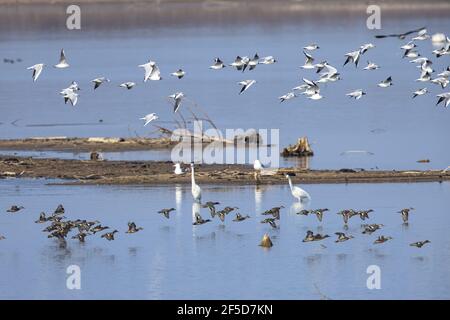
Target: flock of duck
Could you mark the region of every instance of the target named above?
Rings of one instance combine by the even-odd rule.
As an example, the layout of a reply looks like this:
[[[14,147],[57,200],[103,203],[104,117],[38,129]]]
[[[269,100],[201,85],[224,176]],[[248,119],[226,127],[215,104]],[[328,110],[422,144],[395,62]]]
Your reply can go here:
[[[450,39],[443,34],[428,35],[426,27],[400,34],[386,35],[379,35],[375,38],[396,37],[402,40],[412,34],[410,41],[400,47],[404,51],[403,58],[410,59],[410,62],[416,64],[421,73],[417,81],[423,83],[427,82],[438,85],[443,89],[449,84],[450,67],[433,77],[435,71],[432,67],[433,62],[420,54],[417,50],[417,42],[431,39],[433,46],[437,48],[431,52],[438,58],[450,54]],[[319,45],[313,43],[303,47],[303,53],[306,59],[304,64],[300,68],[307,70],[315,70],[319,77],[316,81],[303,78],[303,83],[293,89],[289,92],[279,97],[280,103],[303,95],[312,100],[319,100],[323,98],[320,92],[320,84],[336,82],[341,79],[339,71],[326,60],[316,63],[312,53],[316,50],[320,49]],[[272,55],[261,58],[256,53],[252,58],[245,56],[238,56],[229,66],[239,71],[253,70],[259,65],[269,65],[278,62]],[[376,46],[371,43],[361,45],[357,50],[346,53],[343,66],[353,64],[357,67],[364,54]],[[149,60],[148,62],[137,66],[144,69],[144,82],[151,81],[158,81],[163,79],[160,69],[155,61]],[[80,88],[77,82],[73,81],[69,87],[63,89],[60,93],[64,99],[65,103],[70,102],[74,107],[77,103]],[[185,96],[183,92],[176,92],[168,97],[173,100],[173,112],[178,111]],[[26,68],[32,71],[32,81],[37,81],[46,65],[42,62]],[[254,79],[246,79],[237,83],[241,86],[239,94],[243,93],[258,82]],[[64,49],[61,49],[59,62],[53,66],[58,69],[64,69],[70,66],[67,61]],[[437,104],[443,103],[446,108],[450,103],[450,92],[437,94]],[[101,76],[91,80],[94,90],[98,89],[101,85],[110,81],[107,77]],[[345,95],[358,100],[367,94],[363,89],[356,89]],[[213,70],[225,69],[226,65],[220,58],[215,58],[213,63],[209,68]],[[376,85],[381,88],[387,88],[393,85],[393,79],[391,75]],[[159,118],[155,113],[149,113],[140,119],[145,121],[144,126]],[[169,74],[179,79],[185,78],[186,72],[180,68]],[[381,67],[374,62],[368,61],[363,70],[376,70]],[[119,87],[130,90],[137,84],[132,81],[119,83]],[[424,87],[413,92],[412,97],[416,98],[430,92]]]
[[[99,220],[89,221],[84,219],[68,220],[64,217],[65,210],[63,206],[59,205],[51,215],[47,217],[46,213],[41,212],[35,223],[50,223],[43,231],[49,233],[47,238],[56,238],[64,245],[66,245],[66,239],[72,230],[78,232],[70,237],[84,243],[86,237],[94,235],[99,232],[107,231],[100,236],[109,241],[115,240],[115,234],[120,232],[116,229],[109,231],[110,228],[101,224]],[[192,162],[191,167],[191,191],[194,202],[193,213],[193,226],[199,226],[211,222],[217,217],[224,224],[227,216],[232,212],[240,208],[227,206],[220,210],[216,208],[221,203],[214,201],[208,201],[202,204],[202,191],[200,186],[196,184],[194,164]],[[338,212],[337,214],[342,216],[344,224],[344,228],[348,229],[349,220],[354,217],[358,217],[363,221],[370,218],[369,216],[374,210],[362,210],[346,209]],[[267,224],[272,228],[279,229],[280,213],[284,206],[278,206],[262,212],[261,215],[270,217],[264,218],[260,223]],[[310,201],[311,197],[306,191],[297,186],[293,186],[290,175],[286,175],[292,196],[301,204]],[[324,217],[324,213],[330,210],[328,208],[309,210],[304,208],[295,213],[304,216],[315,215],[319,222],[322,223]],[[311,242],[320,241],[330,237],[329,235],[325,234],[324,235],[308,230],[302,242]],[[383,224],[362,224],[362,234],[366,234],[370,235],[383,227]],[[335,232],[337,238],[334,242],[339,243],[344,242],[354,238],[354,235],[349,235],[343,232]],[[415,208],[405,208],[398,211],[401,215],[404,224],[408,225],[409,219],[409,213]],[[131,234],[144,230],[142,227],[137,227],[135,222],[129,221],[128,228],[124,233]],[[175,211],[175,208],[165,208],[156,212],[167,219],[170,219],[171,212]],[[263,237],[260,246],[265,247],[272,247],[273,244],[267,232]],[[393,237],[381,235],[374,240],[373,244],[380,244],[389,241]],[[233,222],[241,222],[250,218],[250,216],[236,212]],[[16,213],[25,208],[22,206],[14,205],[6,211],[9,213]],[[419,248],[430,242],[429,239],[412,243],[409,245]],[[208,209],[211,217],[207,219],[203,218],[200,213],[200,208]],[[0,240],[6,239],[4,235],[0,235]]]

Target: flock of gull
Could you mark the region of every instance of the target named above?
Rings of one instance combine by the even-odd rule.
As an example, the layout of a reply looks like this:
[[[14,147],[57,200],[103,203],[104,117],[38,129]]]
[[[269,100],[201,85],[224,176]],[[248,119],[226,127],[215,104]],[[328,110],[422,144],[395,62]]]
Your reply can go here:
[[[384,35],[379,35],[375,38],[396,37],[403,40],[411,35],[411,39],[399,48],[403,51],[403,58],[407,58],[411,63],[415,64],[420,71],[420,75],[415,81],[422,83],[431,83],[440,86],[443,90],[449,83],[450,67],[434,76],[435,71],[432,67],[433,62],[429,58],[422,56],[417,50],[417,42],[421,41],[430,40],[436,49],[431,52],[438,58],[443,56],[450,55],[450,39],[443,34],[428,35],[426,27],[400,34]],[[338,69],[325,60],[317,63],[311,53],[321,48],[315,43],[304,46],[305,63],[299,68],[306,70],[315,70],[318,75],[318,79],[314,80],[303,78],[303,83],[297,86],[287,93],[279,97],[279,101],[284,102],[302,96],[312,100],[319,100],[323,98],[320,88],[322,84],[335,82],[341,79]],[[252,58],[245,56],[238,56],[228,66],[232,67],[241,72],[253,70],[259,65],[269,65],[278,62],[272,55],[261,58],[256,53]],[[345,60],[343,66],[354,64],[356,68],[366,52],[375,48],[373,43],[362,44],[358,49],[349,52],[344,55]],[[144,70],[144,82],[151,81],[158,81],[163,79],[160,69],[154,60],[137,66]],[[77,103],[80,88],[77,82],[73,81],[69,87],[62,89],[60,93],[66,103],[70,102],[74,107]],[[32,81],[37,81],[46,66],[44,63],[38,63],[26,69],[32,70]],[[177,112],[181,105],[182,100],[185,96],[183,92],[176,92],[168,97],[173,100],[173,111]],[[244,93],[258,82],[254,79],[246,79],[237,83],[241,86],[239,94]],[[59,61],[54,67],[58,69],[64,69],[69,67],[64,50],[62,48]],[[443,103],[446,108],[450,103],[450,92],[437,94],[437,104]],[[358,100],[367,94],[363,89],[355,89],[345,95]],[[103,75],[92,80],[94,91],[103,84],[111,81]],[[226,65],[220,58],[215,58],[213,63],[209,68],[213,70],[225,69]],[[387,88],[393,85],[393,76],[389,76],[376,85],[381,88]],[[411,93],[413,98],[426,94],[430,91],[426,86]],[[367,65],[362,69],[367,71],[376,70],[380,68],[374,61],[367,61]],[[141,118],[147,124],[159,118],[155,113],[151,113]],[[185,78],[186,72],[180,68],[169,75],[180,79]],[[137,82],[129,81],[119,84],[119,87],[130,90],[135,86]]]
[[[50,216],[42,211],[35,223],[50,223],[42,230],[48,233],[48,238],[58,239],[62,245],[66,246],[66,239],[73,229],[77,232],[70,237],[84,243],[86,237],[108,230],[100,236],[109,241],[115,240],[115,234],[119,232],[116,228],[111,231],[109,227],[101,224],[99,220],[91,221],[83,219],[69,220],[64,216],[65,210],[63,205],[59,205]],[[196,183],[194,166],[192,162],[190,167],[191,179],[191,191],[194,202],[193,207],[193,226],[199,226],[211,222],[216,218],[225,223],[226,218],[230,213],[240,208],[227,206],[220,210],[216,209],[220,202],[214,201],[208,201],[202,204],[202,188]],[[345,209],[336,213],[342,216],[345,230],[348,229],[349,220],[355,216],[365,221],[374,210],[363,210]],[[278,206],[262,212],[261,216],[269,216],[260,221],[264,224],[268,224],[273,229],[279,229],[280,213],[284,206]],[[302,208],[301,204],[308,203],[311,199],[310,195],[300,187],[293,185],[290,175],[286,175],[292,196],[296,199]],[[314,215],[321,224],[325,214],[330,209],[324,208],[315,210],[301,209],[294,213],[303,216]],[[315,233],[309,229],[301,242],[311,242],[320,241],[330,237],[326,234]],[[385,226],[384,224],[361,224],[362,234],[370,235]],[[336,243],[344,242],[354,238],[354,236],[343,232],[334,232],[337,237]],[[129,221],[125,233],[132,234],[141,231],[143,227],[137,227],[135,222]],[[409,213],[415,208],[405,208],[398,211],[401,215],[404,224],[407,225],[409,221]],[[259,245],[266,248],[274,246],[267,232]],[[174,208],[165,208],[158,211],[157,213],[169,220]],[[241,222],[247,220],[250,216],[236,212],[233,222]],[[389,241],[393,237],[380,235],[372,243],[379,244]],[[421,248],[430,241],[425,240],[410,243],[410,246]],[[10,213],[16,213],[22,210],[23,206],[14,205],[6,211]],[[211,217],[206,219],[200,214],[200,208],[208,209]],[[0,240],[5,240],[6,236],[0,235]]]

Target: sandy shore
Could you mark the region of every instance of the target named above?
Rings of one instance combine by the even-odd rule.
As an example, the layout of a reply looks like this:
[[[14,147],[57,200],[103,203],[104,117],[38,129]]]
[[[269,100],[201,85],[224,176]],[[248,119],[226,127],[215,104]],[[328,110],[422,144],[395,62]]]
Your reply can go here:
[[[39,178],[66,179],[68,184],[105,184],[109,185],[144,184],[150,185],[167,184],[190,184],[190,174],[178,175],[173,174],[173,162],[141,161],[93,161],[50,159],[35,159],[28,157],[14,157],[0,156],[0,178]],[[305,170],[294,168],[283,168],[271,175],[263,175],[260,180],[260,184],[286,184],[285,173],[291,173],[297,175],[292,178],[294,182],[305,184],[328,183],[371,183],[404,182],[435,182],[450,181],[450,171],[445,172],[439,171],[364,171],[342,170]],[[200,184],[252,185],[256,184],[253,167],[244,165],[227,165],[213,164],[213,165],[196,165],[196,180]]]

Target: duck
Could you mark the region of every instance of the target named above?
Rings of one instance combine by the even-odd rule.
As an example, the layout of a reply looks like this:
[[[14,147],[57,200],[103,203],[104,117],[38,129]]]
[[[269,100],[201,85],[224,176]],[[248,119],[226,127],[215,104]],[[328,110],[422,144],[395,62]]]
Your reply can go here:
[[[368,225],[363,225],[364,231],[361,233],[366,234],[371,234],[379,229],[385,225],[381,224],[370,224]]]
[[[303,242],[319,241],[329,237],[329,235],[314,234],[311,230],[308,230],[304,239],[303,238]]]
[[[353,211],[352,209],[344,209],[346,210],[342,210],[337,213],[338,215],[342,215],[343,220],[345,225],[349,224],[348,223],[349,218],[350,218]]]
[[[175,72],[171,73],[171,75],[177,77],[179,79],[183,78],[185,74],[185,71],[181,70],[183,69],[179,69]]]
[[[7,212],[11,213],[15,213],[25,208],[22,206],[12,205],[10,209],[7,210]]]
[[[210,219],[203,219],[198,213],[195,218],[197,220],[192,224],[195,225],[201,225],[211,221]]]
[[[313,209],[312,214],[315,214],[320,223],[321,222],[322,222],[323,217],[323,213],[327,211],[329,211],[329,209],[327,208],[323,208],[325,209],[320,209],[314,210]]]
[[[238,207],[234,207],[226,206],[222,211],[226,213],[224,214],[228,214],[227,215],[231,212],[237,209],[239,209]]]
[[[421,241],[415,242],[410,244],[410,246],[413,246],[418,248],[422,248],[425,244],[430,243],[432,242],[428,240],[423,240],[425,241]]]
[[[267,218],[263,220],[262,219],[261,223],[268,223],[272,228],[277,229],[278,227],[276,223],[276,219],[274,218]]]
[[[303,209],[300,211],[295,213],[298,215],[301,215],[308,216],[308,214],[312,213],[312,210]]]
[[[368,209],[370,210],[362,210],[355,212],[360,216],[361,220],[369,219],[369,213],[373,212],[374,210],[372,209]]]
[[[272,215],[275,219],[279,220],[280,218],[280,210],[285,207],[284,206],[280,206],[278,207],[274,207],[270,209],[263,212],[262,215]]]
[[[374,242],[374,244],[380,244],[392,239],[393,239],[393,238],[389,236],[387,237],[386,237],[382,235],[378,237]]]
[[[135,223],[133,222],[128,222],[128,231],[127,229],[126,233],[135,233],[141,230],[143,230],[143,228],[141,227],[137,227]]]
[[[104,230],[109,229],[109,227],[107,226],[102,226],[100,223],[99,225],[92,227],[90,231],[94,234],[98,232],[100,232]]]
[[[269,248],[273,246],[273,244],[268,234],[264,234],[264,235],[259,245],[259,246],[267,248]]]
[[[335,241],[336,243],[341,242],[347,241],[348,240],[354,238],[352,235],[347,236],[345,233],[340,232],[336,232],[335,235],[339,236],[338,237],[336,241]]]
[[[233,221],[238,222],[243,221],[251,217],[248,215],[244,216],[239,213],[236,213],[236,216],[234,220],[233,218]]]
[[[55,210],[53,214],[56,215],[64,214],[65,212],[65,210],[62,204],[59,204]]]
[[[401,210],[396,213],[400,213],[402,217],[402,219],[405,224],[408,223],[409,218],[409,214],[411,210],[414,210],[414,208],[405,208]]]
[[[170,212],[177,210],[174,208],[171,208],[167,209],[162,209],[157,213],[161,214],[168,219],[170,218]]]
[[[215,206],[220,204],[220,202],[217,202],[209,201],[202,205],[203,208],[208,208],[210,211],[211,217],[214,218],[216,214],[216,210]]]
[[[73,236],[72,235],[72,239],[78,239],[80,243],[81,242],[84,243],[85,241],[85,237],[89,234],[82,232],[81,232],[77,234]]]
[[[216,214],[223,223],[225,220],[225,218],[227,214],[224,210],[221,210],[216,213]]]
[[[45,212],[41,212],[39,216],[39,219],[34,222],[37,223],[44,223],[48,221],[46,217],[46,216]]]
[[[114,235],[114,234],[118,232],[118,230],[114,230],[114,231],[106,233],[102,235],[101,234],[101,238],[104,238],[109,241],[115,240]]]

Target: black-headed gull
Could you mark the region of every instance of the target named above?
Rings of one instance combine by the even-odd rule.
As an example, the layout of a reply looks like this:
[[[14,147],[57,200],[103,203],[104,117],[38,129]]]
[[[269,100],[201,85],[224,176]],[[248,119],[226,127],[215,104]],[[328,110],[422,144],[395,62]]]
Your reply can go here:
[[[92,83],[94,83],[94,90],[98,88],[99,86],[105,82],[110,82],[110,80],[105,77],[101,77],[91,80]]]
[[[345,66],[346,64],[350,62],[355,64],[355,67],[357,67],[360,57],[360,52],[361,51],[357,50],[345,54],[346,59],[343,65]]]
[[[225,64],[221,60],[220,58],[215,58],[214,60],[214,64],[209,67],[211,69],[218,70],[224,68],[225,68]]]
[[[446,93],[438,94],[437,97],[439,98],[437,103],[435,104],[437,105],[441,103],[442,102],[444,102],[445,108],[446,106],[447,108],[450,103],[450,92],[448,92]]]
[[[256,52],[253,58],[249,60],[248,64],[249,68],[249,70],[253,70],[257,65],[259,62],[259,56]]]
[[[302,48],[309,51],[311,51],[316,50],[320,48],[317,44],[313,43],[308,45],[304,47]]]
[[[362,69],[365,70],[374,70],[379,69],[379,66],[376,64],[372,62],[368,61],[367,62],[367,66]]]
[[[313,65],[314,59],[310,54],[303,51],[304,56],[305,54],[306,59],[304,65],[299,68],[306,69],[313,69],[316,67]]]
[[[432,81],[432,83],[440,85],[442,89],[447,88],[445,87],[449,84],[449,80],[445,77],[440,77],[430,80],[431,83]]]
[[[370,49],[374,48],[376,46],[371,43],[366,43],[368,44],[364,44],[360,46],[360,53],[363,54],[369,50]]]
[[[378,84],[376,85],[382,88],[386,88],[392,85],[393,84],[392,82],[392,78],[390,75],[388,78],[382,81]]]
[[[32,77],[34,82],[37,81],[37,80],[40,75],[42,71],[44,66],[46,66],[42,63],[38,64],[36,64],[32,66],[27,68],[27,70],[33,70]]]
[[[412,98],[426,94],[428,92],[427,88],[423,88],[421,89],[420,89],[414,92]]]
[[[417,36],[413,38],[412,39],[412,40],[416,40],[420,41],[429,39],[430,37],[431,39],[430,35],[427,34],[427,29],[423,29],[419,31]]]
[[[129,90],[133,88],[136,84],[137,83],[131,82],[126,82],[121,84],[120,83],[119,87],[125,88]]]
[[[276,62],[278,61],[272,56],[265,56],[267,57],[263,57],[259,62],[259,64],[266,64],[266,65],[275,63]]]
[[[176,112],[177,112],[181,105],[181,101],[184,96],[183,92],[177,92],[173,94],[168,96],[168,97],[173,99],[174,101],[174,107],[173,111]]]
[[[359,100],[363,95],[367,95],[366,94],[362,89],[358,89],[354,91],[346,94],[346,96],[348,96],[357,100]]]
[[[294,92],[290,92],[286,94],[279,97],[280,103],[283,102],[287,100],[289,100],[296,97],[295,93]]]
[[[148,81],[146,80],[151,80],[155,81],[160,80],[162,79],[159,68],[154,61],[149,61],[148,63],[137,66],[143,68],[144,68],[145,72],[144,78],[144,82]]]
[[[145,117],[140,118],[140,120],[144,120],[145,122],[144,126],[145,126],[151,122],[160,118],[155,114],[157,113],[151,113],[144,116]]]
[[[256,83],[256,80],[244,80],[237,83],[242,86],[241,90],[240,90],[239,94],[241,94],[245,91],[249,89],[252,85]]]
[[[54,65],[55,68],[59,68],[61,69],[70,67],[66,60],[64,49],[61,49],[60,55],[60,59],[58,64]]]

